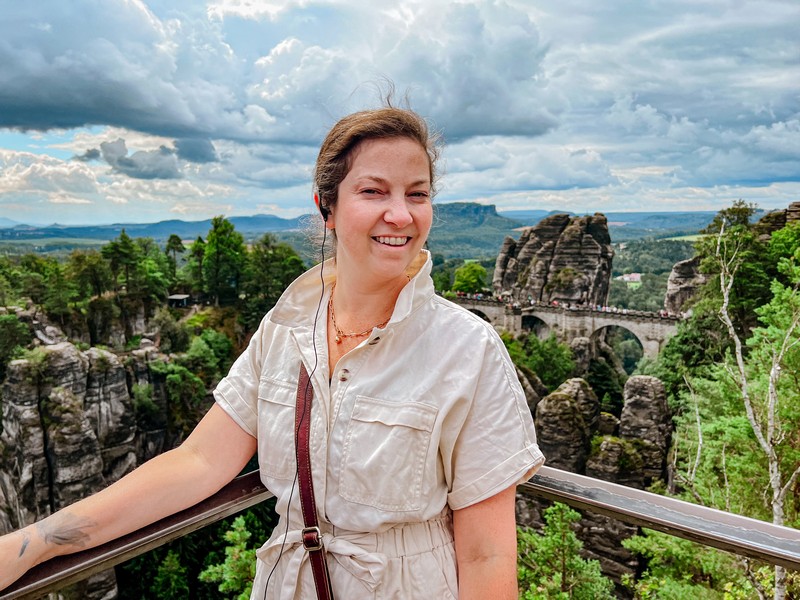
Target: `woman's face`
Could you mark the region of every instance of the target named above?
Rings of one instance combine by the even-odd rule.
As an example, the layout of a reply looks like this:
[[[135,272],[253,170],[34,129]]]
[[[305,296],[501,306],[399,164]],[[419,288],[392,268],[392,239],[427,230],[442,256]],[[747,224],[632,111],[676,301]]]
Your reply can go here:
[[[336,230],[338,268],[348,270],[375,283],[387,282],[405,275],[405,270],[422,248],[427,238],[432,223],[431,186],[428,154],[417,142],[408,138],[367,139],[354,150],[351,169],[339,185],[337,200],[325,225]]]

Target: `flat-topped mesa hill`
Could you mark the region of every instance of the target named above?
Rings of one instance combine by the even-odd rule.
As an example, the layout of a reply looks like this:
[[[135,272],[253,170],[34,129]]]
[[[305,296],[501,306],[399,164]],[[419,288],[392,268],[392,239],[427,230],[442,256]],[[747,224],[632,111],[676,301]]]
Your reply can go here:
[[[557,214],[543,219],[536,226],[524,228],[518,240],[506,236],[496,261],[493,282],[493,287],[496,294],[524,304],[534,301],[547,303],[554,302],[584,305],[605,305],[608,295],[613,255],[607,220],[603,214],[595,213],[594,215],[577,217],[566,214]]]

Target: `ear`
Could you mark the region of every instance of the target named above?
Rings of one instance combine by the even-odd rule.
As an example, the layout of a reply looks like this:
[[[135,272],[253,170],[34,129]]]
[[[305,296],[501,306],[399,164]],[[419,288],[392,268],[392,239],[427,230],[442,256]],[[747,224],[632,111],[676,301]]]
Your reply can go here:
[[[335,217],[333,207],[328,208],[324,208],[325,212],[323,217],[325,222],[325,227],[331,230],[335,230]]]

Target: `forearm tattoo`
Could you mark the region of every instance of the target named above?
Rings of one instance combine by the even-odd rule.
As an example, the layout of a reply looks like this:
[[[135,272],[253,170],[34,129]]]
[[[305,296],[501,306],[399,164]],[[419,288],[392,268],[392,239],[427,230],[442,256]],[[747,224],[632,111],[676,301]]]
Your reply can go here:
[[[23,531],[21,534],[23,538],[22,544],[19,553],[18,558],[23,556],[30,542],[30,534]]]
[[[37,530],[45,542],[57,545],[72,545],[78,547],[84,547],[89,539],[89,535],[85,530],[97,524],[89,518],[76,516],[70,513],[58,513],[36,524]]]

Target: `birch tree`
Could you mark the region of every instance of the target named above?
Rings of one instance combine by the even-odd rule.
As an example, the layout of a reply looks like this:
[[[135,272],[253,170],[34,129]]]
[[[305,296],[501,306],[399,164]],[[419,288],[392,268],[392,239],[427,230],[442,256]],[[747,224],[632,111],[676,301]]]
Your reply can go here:
[[[719,271],[719,283],[722,300],[719,315],[727,330],[733,344],[733,364],[729,368],[729,375],[737,386],[750,427],[767,462],[772,523],[784,526],[787,497],[800,476],[800,458],[796,450],[791,447],[791,432],[797,432],[796,415],[791,415],[791,406],[798,397],[796,370],[800,358],[800,248],[796,248],[791,256],[781,257],[777,269],[787,283],[774,279],[771,286],[772,301],[755,311],[762,323],[748,340],[743,340],[730,314],[731,292],[742,264],[742,229],[735,228],[727,233],[723,223],[717,236],[715,256]],[[786,572],[783,567],[775,566],[773,599],[780,600],[786,599]]]

